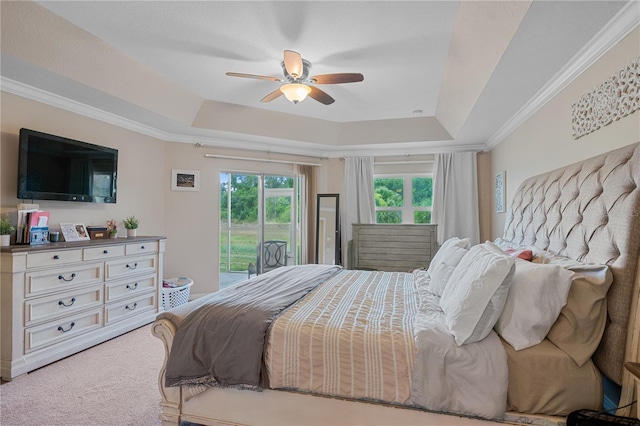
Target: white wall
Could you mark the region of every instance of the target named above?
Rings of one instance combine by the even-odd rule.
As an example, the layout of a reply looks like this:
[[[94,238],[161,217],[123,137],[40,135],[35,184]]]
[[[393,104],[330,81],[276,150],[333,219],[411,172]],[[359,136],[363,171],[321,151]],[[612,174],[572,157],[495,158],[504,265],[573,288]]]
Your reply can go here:
[[[539,110],[498,145],[490,151],[491,159],[492,175],[484,178],[483,188],[493,188],[493,176],[501,171],[506,171],[506,184],[507,206],[509,206],[516,189],[525,178],[553,170],[632,143],[640,141],[640,110],[576,140],[573,139],[571,125],[572,104],[623,68],[640,55],[640,27],[628,35]],[[492,239],[502,235],[506,213],[497,213],[491,208],[491,229]],[[493,190],[484,192],[493,194]]]

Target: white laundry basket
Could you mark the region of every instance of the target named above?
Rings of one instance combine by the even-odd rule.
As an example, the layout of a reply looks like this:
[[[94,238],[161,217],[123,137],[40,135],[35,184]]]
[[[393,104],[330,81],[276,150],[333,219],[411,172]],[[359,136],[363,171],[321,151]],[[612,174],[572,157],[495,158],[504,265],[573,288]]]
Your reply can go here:
[[[177,278],[167,279],[163,281],[177,286],[175,287],[162,287],[161,291],[162,305],[163,310],[167,310],[181,305],[189,301],[190,292],[190,288],[194,282],[190,278],[182,277]]]

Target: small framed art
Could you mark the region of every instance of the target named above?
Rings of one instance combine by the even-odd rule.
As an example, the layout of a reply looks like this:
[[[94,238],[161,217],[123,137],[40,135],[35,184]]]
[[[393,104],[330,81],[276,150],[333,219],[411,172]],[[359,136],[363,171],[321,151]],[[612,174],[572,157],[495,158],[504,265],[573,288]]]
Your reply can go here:
[[[76,241],[89,240],[90,238],[89,233],[86,228],[84,224],[60,223],[61,231],[64,237],[65,241]]]
[[[505,203],[506,205],[505,194],[505,170],[496,174],[495,179],[494,185],[495,195],[495,213],[504,213],[506,210]]]
[[[199,171],[186,170],[176,169],[172,169],[171,178],[171,189],[175,191],[199,191]]]

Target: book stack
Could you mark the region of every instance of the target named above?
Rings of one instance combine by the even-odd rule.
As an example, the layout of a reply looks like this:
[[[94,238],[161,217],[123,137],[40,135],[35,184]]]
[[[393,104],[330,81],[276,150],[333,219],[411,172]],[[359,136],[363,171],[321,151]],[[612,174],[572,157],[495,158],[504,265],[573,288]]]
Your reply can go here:
[[[16,244],[27,244],[36,245],[48,243],[49,225],[50,212],[39,210],[38,205],[32,204],[20,204],[18,207],[18,218],[16,240]]]

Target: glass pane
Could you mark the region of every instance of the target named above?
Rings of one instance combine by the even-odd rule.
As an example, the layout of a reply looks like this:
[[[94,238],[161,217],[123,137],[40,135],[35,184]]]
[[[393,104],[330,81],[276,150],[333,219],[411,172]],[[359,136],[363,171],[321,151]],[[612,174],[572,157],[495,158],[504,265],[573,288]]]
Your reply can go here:
[[[414,214],[414,223],[417,224],[427,224],[431,223],[431,211],[415,211]]]
[[[292,177],[278,176],[265,176],[264,181],[264,237],[265,251],[261,260],[262,272],[267,272],[278,267],[293,264],[290,259],[290,253],[294,251],[292,245],[295,229],[293,223],[292,213],[294,197],[294,181]]]
[[[404,194],[403,190],[404,186],[404,178],[374,178],[375,204],[378,207],[400,207],[404,206]],[[383,222],[386,223],[397,223],[395,222]]]
[[[258,199],[259,177],[255,175],[247,175],[220,173],[220,207],[220,288],[248,277],[249,263],[256,265],[256,250],[258,242]]]
[[[376,223],[398,224],[402,223],[402,212],[398,211],[376,211]]]
[[[414,177],[412,184],[412,205],[415,207],[430,207],[432,204],[432,178],[420,177]]]

